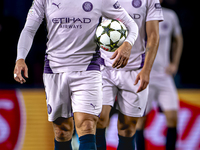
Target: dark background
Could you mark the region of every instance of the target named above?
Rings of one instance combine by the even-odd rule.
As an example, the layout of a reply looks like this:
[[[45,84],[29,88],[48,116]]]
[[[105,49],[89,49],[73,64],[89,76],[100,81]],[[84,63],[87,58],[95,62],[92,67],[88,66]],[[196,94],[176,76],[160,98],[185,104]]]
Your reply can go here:
[[[40,27],[34,39],[34,42],[26,60],[28,67],[29,71],[29,79],[27,79],[27,83],[22,85],[14,81],[13,77],[13,73],[15,62],[17,50],[17,44],[20,33],[25,23],[26,18],[28,11],[32,4],[32,0],[0,0],[0,64],[0,88],[38,88],[43,87],[42,75],[43,71],[44,61],[44,55],[46,47],[46,33],[45,24],[43,23]],[[200,40],[199,35],[199,25],[197,21],[199,21],[199,12],[200,8],[198,6],[197,1],[179,0],[164,0],[162,6],[173,9],[177,14],[179,18],[182,29],[184,41],[184,46],[179,68],[177,75],[175,77],[175,82],[178,88],[200,88],[200,84],[199,57],[200,52],[199,45]]]

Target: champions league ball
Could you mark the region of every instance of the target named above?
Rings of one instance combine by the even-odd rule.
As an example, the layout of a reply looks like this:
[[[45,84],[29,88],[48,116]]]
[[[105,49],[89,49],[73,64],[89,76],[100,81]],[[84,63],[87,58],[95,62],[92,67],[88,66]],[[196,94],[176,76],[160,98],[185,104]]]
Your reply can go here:
[[[95,40],[98,46],[102,49],[106,51],[113,52],[120,46],[121,46],[123,42],[124,42],[126,38],[128,33],[127,29],[123,23],[117,20],[111,19],[106,19],[108,20],[104,20],[97,28],[96,33]]]

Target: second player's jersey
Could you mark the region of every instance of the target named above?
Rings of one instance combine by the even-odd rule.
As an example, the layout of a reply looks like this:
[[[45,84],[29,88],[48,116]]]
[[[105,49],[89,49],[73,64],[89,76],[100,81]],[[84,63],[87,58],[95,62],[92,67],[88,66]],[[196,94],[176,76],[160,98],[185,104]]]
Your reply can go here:
[[[128,63],[124,68],[120,68],[119,70],[135,70],[143,67],[144,63],[145,55],[145,47],[146,27],[146,22],[153,20],[157,20],[162,21],[163,19],[162,9],[160,4],[159,0],[119,0],[120,5],[125,9],[134,20],[137,24],[139,28],[139,32],[137,40],[136,39],[135,43],[132,48],[130,57]],[[101,50],[101,55],[104,60],[105,66],[110,67],[111,67],[114,60],[110,60],[110,58],[113,54],[113,52],[108,52],[104,50]]]
[[[57,73],[69,71],[97,70],[99,70],[100,59],[100,53],[95,42],[95,32],[99,22],[101,16],[114,19],[121,18],[125,24],[133,26],[132,34],[128,35],[132,41],[137,38],[137,30],[139,29],[133,30],[138,27],[131,18],[123,8],[119,4],[116,0],[89,0],[91,1],[83,0],[34,0],[33,4],[28,14],[27,21],[25,26],[27,31],[31,28],[30,34],[32,30],[32,26],[35,24],[40,24],[44,18],[47,24],[48,38],[45,61],[44,73]],[[18,55],[18,59],[23,58],[24,60],[25,54],[21,54],[22,58],[19,53],[24,50],[24,52],[29,51],[30,43],[27,47],[26,44],[27,38],[32,39],[34,35],[21,36],[23,37],[19,41],[18,48],[19,52]]]
[[[181,34],[181,27],[180,27],[178,18],[174,11],[166,8],[163,8],[163,13],[165,20],[159,24],[159,30],[160,38],[159,47],[157,53],[152,69],[151,73],[151,77],[154,76],[161,76],[166,74],[166,69],[168,66],[170,62],[170,56],[171,42],[172,36],[176,36]]]

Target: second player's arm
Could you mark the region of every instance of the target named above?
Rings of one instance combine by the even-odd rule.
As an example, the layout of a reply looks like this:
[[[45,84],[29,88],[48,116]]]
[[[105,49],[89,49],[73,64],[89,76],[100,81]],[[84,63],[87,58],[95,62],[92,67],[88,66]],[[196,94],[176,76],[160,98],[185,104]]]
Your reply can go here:
[[[182,33],[178,35],[177,35],[173,38],[172,47],[172,60],[168,67],[166,69],[166,73],[170,75],[175,75],[178,69],[179,64],[182,52],[183,46],[183,40]]]
[[[150,21],[146,22],[146,26],[147,40],[146,52],[145,56],[145,60],[144,65],[140,73],[138,74],[134,85],[136,85],[140,79],[140,85],[137,91],[138,92],[140,92],[146,88],[149,82],[150,74],[152,68],[157,52],[159,44],[159,21],[157,20],[152,20],[154,21]]]
[[[124,42],[115,52],[111,58],[112,59],[116,58],[115,59],[115,61],[113,63],[112,67],[114,68],[116,67],[117,69],[125,67],[127,65],[131,52],[132,46],[134,45],[136,38],[137,40],[138,34],[138,30],[139,30],[137,25],[133,19],[125,12],[123,18],[122,16],[121,20],[125,25],[127,28],[129,32],[129,33],[126,40]]]
[[[122,68],[126,66],[128,62],[131,52],[132,47],[134,44],[134,43],[138,36],[138,27],[136,23],[125,10],[125,9],[121,7],[117,0],[112,0],[106,1],[108,0],[103,0],[102,3],[102,7],[103,5],[104,9],[102,9],[102,15],[107,18],[116,19],[121,21],[127,28],[129,32],[128,31],[128,35],[125,41],[114,53],[111,58],[111,59],[115,59],[112,65],[113,68]]]

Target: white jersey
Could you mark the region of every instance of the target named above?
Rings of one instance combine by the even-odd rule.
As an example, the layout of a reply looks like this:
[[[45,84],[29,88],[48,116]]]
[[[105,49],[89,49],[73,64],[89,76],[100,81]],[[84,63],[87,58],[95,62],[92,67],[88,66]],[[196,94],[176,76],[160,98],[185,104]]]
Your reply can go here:
[[[120,5],[125,9],[134,20],[137,24],[139,28],[139,34],[137,40],[136,40],[134,45],[132,48],[130,57],[127,65],[123,68],[117,69],[120,70],[136,70],[143,67],[144,63],[145,55],[145,47],[146,27],[146,22],[153,20],[157,20],[162,21],[163,19],[162,9],[160,4],[159,0],[119,0]],[[105,66],[110,67],[111,67],[114,60],[110,60],[110,58],[113,54],[113,52],[108,52],[104,50],[101,50],[101,56],[104,60],[104,62]]]
[[[163,8],[163,13],[165,20],[159,24],[159,29],[160,39],[158,51],[153,65],[151,73],[151,77],[162,76],[166,74],[166,67],[169,65],[170,61],[170,54],[171,42],[171,38],[172,36],[176,36],[181,34],[181,28],[179,24],[178,18],[174,11],[166,8]]]
[[[32,32],[36,32],[39,26],[45,17],[47,23],[48,39],[46,52],[44,73],[57,73],[69,71],[97,70],[100,70],[100,52],[95,42],[95,32],[101,17],[102,16],[109,18],[122,20],[123,23],[129,26],[129,29],[133,32],[128,35],[128,41],[134,42],[132,44],[133,44],[137,37],[138,27],[132,19],[122,7],[119,4],[116,0],[89,0],[91,1],[83,0],[34,0],[33,4],[29,12],[24,30],[21,35],[19,40],[18,47],[18,54],[17,59],[23,58],[24,59],[26,58],[27,54],[30,49],[34,35]],[[25,32],[26,29],[29,32]]]

